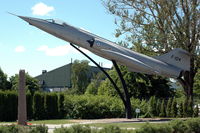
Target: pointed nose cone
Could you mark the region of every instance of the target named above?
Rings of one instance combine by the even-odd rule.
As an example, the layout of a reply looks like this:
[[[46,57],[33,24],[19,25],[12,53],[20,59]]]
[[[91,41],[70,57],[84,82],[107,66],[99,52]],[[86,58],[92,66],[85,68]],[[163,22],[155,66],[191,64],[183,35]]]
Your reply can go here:
[[[42,22],[43,24],[44,20],[43,19],[33,18],[32,17],[18,16],[20,18],[29,23],[30,25],[33,25],[37,27],[40,25],[39,23],[41,23]],[[39,24],[39,25],[38,25]]]
[[[31,24],[31,23],[34,18],[27,17],[23,16],[21,16],[8,12],[6,12],[10,14],[18,17]]]
[[[31,19],[29,17],[19,16],[18,17],[29,23],[31,23]]]

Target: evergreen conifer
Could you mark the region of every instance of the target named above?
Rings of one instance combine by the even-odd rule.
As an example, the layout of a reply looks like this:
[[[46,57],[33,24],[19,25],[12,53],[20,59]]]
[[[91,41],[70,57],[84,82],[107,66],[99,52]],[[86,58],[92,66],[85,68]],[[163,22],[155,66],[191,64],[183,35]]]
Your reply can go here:
[[[166,116],[165,107],[165,100],[163,98],[160,108],[161,106],[160,111],[159,117],[160,116],[161,117],[165,117]]]

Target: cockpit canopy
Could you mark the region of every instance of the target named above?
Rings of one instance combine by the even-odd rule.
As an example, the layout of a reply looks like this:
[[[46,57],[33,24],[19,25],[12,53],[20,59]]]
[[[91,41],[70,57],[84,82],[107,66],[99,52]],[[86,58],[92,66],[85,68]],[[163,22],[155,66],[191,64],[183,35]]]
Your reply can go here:
[[[46,19],[47,22],[56,24],[61,25],[65,25],[66,23],[64,21],[55,19]]]

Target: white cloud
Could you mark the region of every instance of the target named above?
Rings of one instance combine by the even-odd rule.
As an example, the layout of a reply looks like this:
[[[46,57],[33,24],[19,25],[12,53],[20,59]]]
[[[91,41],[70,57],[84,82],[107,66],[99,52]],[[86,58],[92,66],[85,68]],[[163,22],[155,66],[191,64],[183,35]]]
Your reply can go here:
[[[41,45],[38,49],[37,47],[37,51],[39,51],[43,52],[48,56],[64,56],[68,54],[69,52],[70,54],[71,48],[68,46],[70,45],[61,45],[54,48],[50,48],[46,45]]]
[[[45,4],[41,2],[39,3],[38,3],[31,8],[32,12],[33,15],[37,15],[42,16],[49,15],[49,13],[55,10],[53,6],[48,6]]]
[[[15,52],[19,53],[24,52],[25,52],[25,47],[21,45],[20,45],[15,48]]]
[[[43,52],[48,56],[64,56],[68,54],[74,53],[75,54],[80,54],[80,52],[79,52],[75,49],[69,45],[62,45],[52,48],[50,48],[46,45],[41,45],[41,46],[37,48],[37,51]],[[80,48],[81,50],[87,54],[90,54],[91,52],[83,48]]]

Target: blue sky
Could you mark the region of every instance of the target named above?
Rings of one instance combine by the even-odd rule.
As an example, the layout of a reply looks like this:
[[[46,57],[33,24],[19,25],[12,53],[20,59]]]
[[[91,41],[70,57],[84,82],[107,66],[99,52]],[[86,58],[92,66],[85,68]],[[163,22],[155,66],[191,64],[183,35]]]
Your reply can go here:
[[[1,18],[0,23],[0,67],[9,77],[17,73],[21,69],[25,69],[31,76],[35,76],[40,75],[43,69],[49,71],[58,67],[62,66],[71,62],[71,57],[73,60],[77,59],[81,60],[86,58],[73,49],[68,43],[57,38],[34,27],[27,24],[27,23],[20,19],[5,12],[10,12],[14,13],[18,15],[34,17],[42,18],[46,19],[51,18],[59,19],[64,21],[74,26],[82,28],[112,41],[116,41],[116,38],[114,36],[114,31],[116,27],[114,23],[114,17],[108,13],[103,5],[100,0],[40,0],[20,0],[16,1],[10,0],[1,0],[0,9],[0,14]],[[88,54],[98,62],[103,62],[103,67],[111,67],[111,62],[102,58],[98,57],[91,53],[87,51]]]

